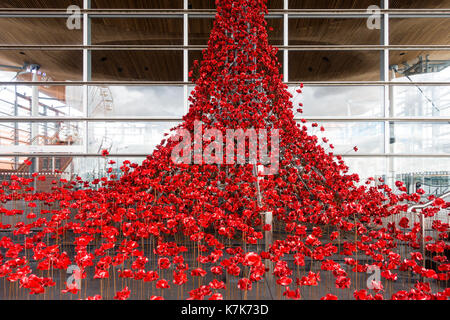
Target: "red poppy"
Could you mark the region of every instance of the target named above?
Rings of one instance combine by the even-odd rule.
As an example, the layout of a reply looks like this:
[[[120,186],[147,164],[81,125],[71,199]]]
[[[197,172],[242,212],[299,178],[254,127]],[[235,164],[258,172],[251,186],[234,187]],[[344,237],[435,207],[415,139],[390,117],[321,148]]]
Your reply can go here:
[[[282,286],[287,286],[292,283],[292,279],[287,277],[283,277],[279,278],[276,282],[278,284]]]
[[[220,281],[216,279],[213,280],[213,281],[209,283],[209,286],[213,289],[217,289],[215,290],[221,289],[225,289],[226,287],[224,282],[222,281]]]
[[[203,277],[207,274],[207,272],[201,268],[199,268],[192,270],[191,273],[192,276]]]
[[[238,281],[238,288],[241,290],[251,290],[252,288],[252,283],[249,279],[245,278],[243,278]]]
[[[251,252],[246,254],[243,263],[244,265],[249,266],[257,265],[261,263],[261,257],[257,254],[253,252]]]
[[[167,258],[160,258],[158,261],[158,267],[161,269],[168,269],[171,265],[170,260]]]
[[[116,294],[114,298],[116,300],[127,300],[130,296],[131,292],[128,287],[125,287],[123,290],[116,292]]]
[[[338,300],[338,297],[332,294],[327,294],[326,296],[321,298],[321,300]]]
[[[158,281],[157,280],[156,287],[158,289],[169,289],[170,287],[170,285],[169,285],[167,280],[163,279],[162,279]]]
[[[214,293],[208,300],[223,300],[223,298],[222,294],[218,293]]]

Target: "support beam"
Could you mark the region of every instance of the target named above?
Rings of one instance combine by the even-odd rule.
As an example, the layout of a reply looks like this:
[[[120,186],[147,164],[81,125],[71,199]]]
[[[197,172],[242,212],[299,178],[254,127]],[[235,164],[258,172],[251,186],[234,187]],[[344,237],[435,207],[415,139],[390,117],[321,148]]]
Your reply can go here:
[[[91,51],[88,49],[83,49],[83,81],[85,84],[83,86],[83,109],[85,117],[88,118],[89,116],[89,87],[85,82],[91,81],[92,68],[91,67],[92,60],[91,57]],[[87,46],[91,45],[91,19],[89,15],[85,12],[83,15],[83,45]],[[85,121],[84,124],[85,125],[84,130],[83,142],[85,147],[85,152],[88,153],[89,152],[88,148],[89,144],[88,142],[89,122]],[[91,9],[91,0],[83,0],[83,9],[87,10]]]
[[[286,10],[286,12],[283,16],[283,45],[285,48],[283,52],[283,80],[287,82],[289,81],[289,50],[287,49],[289,44],[289,17],[287,11],[289,6],[288,4],[289,0],[284,0],[284,10]]]

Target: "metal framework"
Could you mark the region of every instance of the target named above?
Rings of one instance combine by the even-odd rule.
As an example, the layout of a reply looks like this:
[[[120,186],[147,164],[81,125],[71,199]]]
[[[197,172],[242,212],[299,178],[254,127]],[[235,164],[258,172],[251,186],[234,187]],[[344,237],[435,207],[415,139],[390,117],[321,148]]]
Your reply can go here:
[[[188,8],[188,0],[184,0],[183,9],[160,9],[156,10],[142,9],[91,9],[91,0],[84,0],[81,12],[83,24],[83,43],[79,45],[1,45],[0,50],[71,50],[83,52],[83,70],[82,81],[65,82],[61,81],[39,82],[0,82],[0,86],[39,86],[43,85],[62,86],[81,86],[83,90],[83,117],[56,117],[38,116],[24,117],[16,116],[0,118],[0,122],[30,122],[79,121],[84,123],[84,134],[85,152],[80,154],[70,153],[74,157],[98,157],[98,154],[89,154],[88,148],[89,124],[95,122],[173,122],[182,121],[181,117],[91,117],[88,111],[89,86],[183,86],[184,112],[188,111],[188,97],[190,84],[188,77],[189,51],[203,50],[207,46],[189,45],[189,18],[213,18],[216,10],[193,10]],[[304,86],[378,86],[384,88],[383,107],[383,117],[303,117],[308,120],[315,121],[352,122],[379,122],[384,124],[384,154],[344,154],[345,157],[386,158],[387,176],[393,176],[393,158],[450,158],[450,154],[399,154],[394,152],[391,142],[392,128],[396,122],[409,123],[450,123],[450,117],[394,117],[391,94],[395,86],[450,86],[450,82],[394,82],[390,80],[390,72],[389,55],[391,51],[450,51],[450,45],[391,45],[389,38],[389,22],[391,18],[450,18],[450,9],[390,9],[388,0],[380,0],[380,12],[382,20],[380,32],[382,42],[378,45],[289,45],[289,18],[369,18],[372,14],[362,9],[289,9],[288,0],[284,0],[283,9],[269,10],[268,19],[279,18],[283,19],[283,45],[276,46],[283,52],[283,70],[285,83],[294,86],[299,83],[289,81],[289,51],[376,51],[380,53],[380,81],[304,81]],[[183,81],[91,81],[92,70],[91,53],[97,50],[155,51],[159,50],[183,52]],[[91,20],[95,18],[166,18],[183,19],[183,45],[160,46],[150,45],[91,45]],[[65,9],[18,9],[0,8],[0,18],[28,18],[32,17],[45,18],[66,18],[70,16]],[[0,152],[0,156],[42,156],[48,157],[61,156],[60,153],[5,154]],[[110,156],[121,157],[145,157],[145,154],[118,154]]]

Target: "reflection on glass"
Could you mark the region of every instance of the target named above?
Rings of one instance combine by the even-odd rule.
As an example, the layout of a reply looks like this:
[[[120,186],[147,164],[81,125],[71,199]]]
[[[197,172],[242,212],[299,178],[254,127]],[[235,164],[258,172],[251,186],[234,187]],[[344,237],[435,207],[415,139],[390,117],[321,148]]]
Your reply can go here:
[[[76,29],[70,30],[67,26],[67,18],[55,18],[45,17],[47,18],[35,17],[5,18],[1,17],[0,20],[0,30],[3,30],[0,34],[0,44],[17,45],[81,45],[83,41],[83,34],[81,29]]]
[[[289,45],[372,45],[376,45],[380,44],[380,31],[376,29],[369,29],[367,26],[367,19],[363,19],[349,18],[345,19],[339,18],[317,18],[289,18]]]
[[[177,117],[184,115],[184,91],[182,86],[99,86],[95,87],[89,87],[89,115],[93,117],[128,117],[132,116]]]
[[[449,116],[450,112],[450,91],[448,86],[433,86],[413,85],[411,86],[392,86],[391,99],[395,116],[431,116],[436,117],[445,116]],[[395,73],[396,78],[392,80],[396,82],[446,82],[450,81],[450,68],[446,67],[439,71],[406,75],[406,74]]]
[[[192,9],[213,9],[216,7],[215,4],[215,0],[190,0],[189,3],[189,8]],[[266,3],[268,8],[271,9],[282,9],[283,7],[283,0],[267,0]]]
[[[183,20],[180,18],[138,18],[92,18],[92,44],[97,45],[105,44],[110,45],[183,45]]]
[[[43,8],[54,8],[65,9],[71,5],[76,5],[81,8],[83,5],[83,0],[62,0],[40,1],[33,1],[13,0],[9,0],[3,2],[7,4],[2,7],[17,8],[27,8],[25,9],[34,8],[38,9]]]
[[[76,172],[78,176],[82,177],[85,180],[91,181],[97,178],[101,178],[112,174],[119,177],[123,174],[120,168],[123,164],[123,162],[127,160],[131,163],[135,163],[140,165],[145,158],[139,157],[77,157],[73,158],[73,172]],[[108,174],[107,169],[112,167],[112,172]],[[110,163],[110,161],[114,161],[114,164]]]
[[[445,82],[450,80],[450,51],[429,51],[425,52],[421,51],[390,51],[390,78],[392,81],[413,82]]]
[[[384,152],[384,123],[380,122],[319,122],[319,127],[312,127],[313,122],[307,122],[308,134],[317,136],[319,140],[318,143],[322,145],[327,152],[332,152],[336,154],[354,154],[355,152],[353,148],[356,146],[359,153],[371,154],[382,153]],[[328,143],[323,142],[323,138],[329,139]],[[325,131],[320,131],[320,126],[324,127]],[[329,144],[333,145],[334,149],[329,148]]]
[[[83,58],[82,51],[78,50],[22,50],[18,51],[14,50],[2,50],[0,57],[1,73],[6,72],[0,78],[8,78],[1,81],[15,81],[28,82],[37,81],[41,82],[62,81],[82,81]],[[6,74],[12,75],[9,78]]]
[[[89,124],[89,144],[88,149],[90,153],[97,153],[101,154],[101,151],[106,149],[112,154],[151,154],[153,150],[164,138],[164,133],[170,133],[170,129],[178,124],[174,122],[167,122],[163,123],[155,122],[94,122]]]
[[[438,196],[450,191],[450,159],[446,158],[393,158],[392,163],[393,171],[392,175],[396,178],[394,179],[405,182],[405,184],[409,192],[415,192],[418,188],[422,188],[426,193],[428,195],[432,194]]]
[[[393,94],[393,98],[391,99],[394,109],[395,116],[421,116],[444,117],[450,116],[450,91],[448,86],[422,86],[418,85],[416,86],[392,86]]]
[[[386,158],[376,157],[371,158],[365,157],[343,157],[345,163],[349,168],[348,174],[358,174],[360,178],[360,183],[364,183],[368,178],[372,177],[374,178],[385,177],[386,173]]]
[[[214,19],[210,18],[189,18],[189,45],[206,45],[210,37],[210,34],[213,27]]]
[[[349,0],[334,1],[326,0],[289,0],[288,4],[290,9],[366,9],[371,5],[379,3],[378,1],[368,0],[357,0],[359,1]]]
[[[116,50],[112,51],[94,50],[92,53],[92,80],[96,81],[109,80],[117,80],[130,81],[134,80],[153,81],[183,81],[183,52],[180,50],[172,50],[166,51],[162,50],[154,51],[136,51]]]
[[[413,9],[419,9],[428,8],[433,9],[446,8],[450,8],[450,4],[446,1],[436,0],[415,0],[413,1],[391,1],[389,4],[390,8]]]
[[[450,44],[450,39],[448,36],[448,30],[450,30],[450,18],[440,18],[436,17],[428,18],[421,18],[415,17],[413,18],[390,18],[390,43],[393,45],[446,45]],[[411,32],[411,30],[420,30],[420,32]]]
[[[380,52],[374,51],[289,51],[289,81],[376,81],[380,80]]]
[[[9,153],[22,152],[26,153],[41,152],[78,152],[83,151],[84,135],[84,123],[67,121],[60,121],[56,122],[0,122],[0,153]]]
[[[450,153],[450,124],[446,123],[394,123],[392,125],[394,129],[394,140],[393,147],[395,153],[417,153],[421,154],[446,153]]]
[[[279,18],[269,18],[271,19],[266,19],[267,23],[267,29],[269,44],[272,45],[283,45],[284,40],[283,35],[283,26],[284,24],[283,19]]]
[[[91,0],[91,4],[92,8],[97,8],[101,9],[104,8],[110,9],[108,8],[119,9],[183,9],[183,0],[162,0],[158,1],[152,0],[128,1],[122,1],[100,0]]]
[[[303,116],[352,116],[381,117],[383,114],[383,106],[384,88],[375,86],[328,86],[316,87],[307,85],[302,89],[302,93],[296,93],[297,87],[289,86],[289,91],[293,96],[294,113],[296,118],[300,118]],[[299,107],[299,103],[303,103],[303,115],[296,112]]]
[[[33,114],[36,116],[57,117],[74,116],[79,116],[83,115],[82,96],[82,87],[60,86],[15,86],[9,85],[0,87],[0,117],[7,117],[16,116],[23,117],[32,115],[33,104],[38,107],[38,112]],[[36,92],[33,88],[37,88]]]
[[[210,18],[189,18],[189,45],[207,45],[213,27],[214,19]],[[269,44],[274,45],[283,45],[283,19],[279,18],[266,18],[267,24],[267,28]],[[269,28],[273,28],[272,32]]]

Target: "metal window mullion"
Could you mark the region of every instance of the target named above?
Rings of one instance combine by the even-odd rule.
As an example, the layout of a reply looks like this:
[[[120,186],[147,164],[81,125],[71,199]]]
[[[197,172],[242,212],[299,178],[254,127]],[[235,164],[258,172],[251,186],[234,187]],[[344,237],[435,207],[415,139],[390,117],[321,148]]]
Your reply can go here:
[[[89,87],[87,82],[91,81],[92,66],[91,53],[90,49],[83,49],[83,107],[84,115],[87,119],[89,116]],[[85,12],[83,15],[83,45],[87,46],[91,45],[91,18],[88,13]],[[85,153],[88,154],[89,138],[88,134],[89,130],[89,122],[85,120],[84,125],[85,125],[84,132]],[[83,0],[83,8],[86,10],[91,8],[91,0]]]
[[[183,16],[183,46],[185,47],[183,50],[183,81],[185,84],[183,85],[184,99],[184,110],[186,114],[188,111],[188,97],[189,93],[188,91],[189,71],[189,51],[187,48],[189,45],[189,17],[186,12]],[[188,0],[184,0],[184,10],[188,10]]]
[[[288,13],[289,3],[288,5],[289,0],[284,0],[284,5],[283,7],[286,12],[283,16],[283,44],[285,48],[284,47],[283,56],[283,70],[284,78],[283,76],[284,81],[288,82],[289,80],[289,53],[288,49],[289,43],[289,17]]]
[[[389,70],[389,49],[385,46],[389,46],[389,15],[386,11],[382,14],[381,29],[380,31],[381,43],[384,47],[381,56],[381,63],[380,68],[381,78],[380,80],[386,83],[390,81]],[[391,122],[387,120],[384,123],[384,153],[391,156]],[[384,85],[384,96],[383,100],[384,106],[384,118],[389,119],[391,107],[390,104],[390,93],[391,85]],[[391,157],[386,157],[386,183],[392,186],[391,175],[393,179],[393,162]],[[389,9],[389,0],[381,0],[381,9],[385,10]]]

